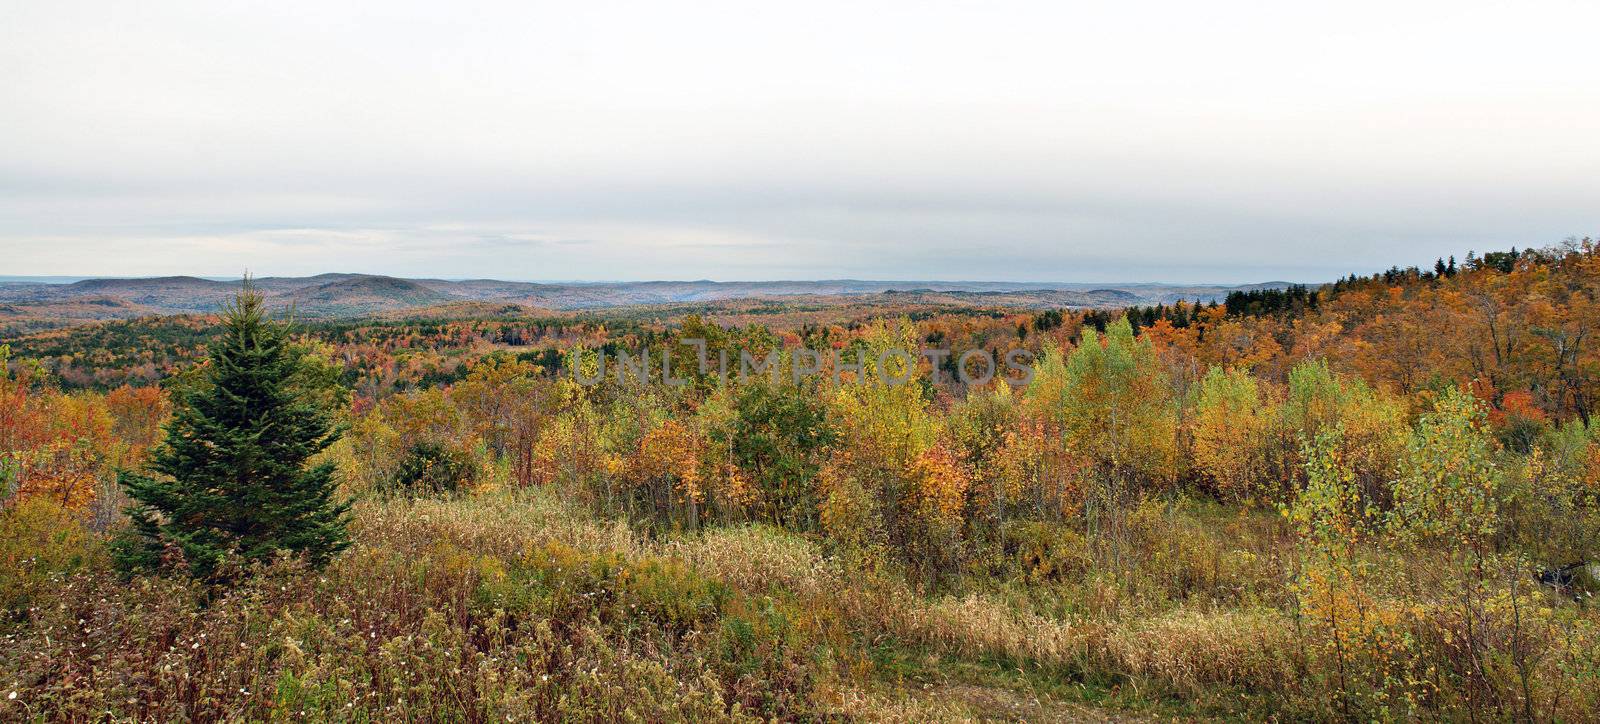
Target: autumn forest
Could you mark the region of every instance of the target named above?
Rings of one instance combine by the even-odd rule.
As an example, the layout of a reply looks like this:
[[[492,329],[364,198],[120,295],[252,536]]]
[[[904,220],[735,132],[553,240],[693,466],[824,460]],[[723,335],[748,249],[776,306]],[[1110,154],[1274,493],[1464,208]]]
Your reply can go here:
[[[1546,247],[1478,253],[1317,284],[1273,285],[1189,298],[1070,304],[1031,291],[882,290],[751,296],[585,308],[440,300],[405,287],[416,303],[318,317],[239,285],[225,308],[98,319],[31,316],[0,338],[0,720],[612,721],[1237,719],[1594,721],[1600,698],[1600,243],[1576,239]],[[768,375],[721,375],[716,358],[795,349],[822,350],[816,374],[796,375],[789,357]],[[619,355],[664,357],[683,384],[616,372]],[[990,378],[960,367],[968,349],[1002,363]],[[886,350],[953,349],[943,358],[884,356]],[[1030,359],[1029,375],[1006,374],[1004,359]]]

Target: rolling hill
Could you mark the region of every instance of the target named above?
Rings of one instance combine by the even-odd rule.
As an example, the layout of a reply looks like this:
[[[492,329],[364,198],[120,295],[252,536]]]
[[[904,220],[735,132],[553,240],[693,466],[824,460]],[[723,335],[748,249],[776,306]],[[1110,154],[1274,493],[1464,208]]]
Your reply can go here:
[[[295,289],[286,295],[298,313],[318,316],[354,316],[441,304],[459,298],[414,281],[384,276],[352,276],[311,287]]]
[[[1037,308],[1108,308],[1169,303],[1178,300],[1218,301],[1230,291],[1287,287],[1287,281],[1235,286],[1212,285],[1041,283],[962,281],[887,281],[851,280],[714,282],[709,280],[575,283],[544,283],[492,280],[411,279],[352,273],[327,273],[309,277],[265,277],[254,280],[273,308],[292,308],[296,315],[313,318],[344,318],[415,311],[428,315],[466,303],[546,310],[575,311],[714,304],[740,300],[762,300],[832,305],[878,301],[941,306],[1002,306]],[[124,319],[155,315],[217,312],[239,290],[240,282],[185,276],[59,280],[10,277],[0,285],[0,334],[10,335],[104,319]]]

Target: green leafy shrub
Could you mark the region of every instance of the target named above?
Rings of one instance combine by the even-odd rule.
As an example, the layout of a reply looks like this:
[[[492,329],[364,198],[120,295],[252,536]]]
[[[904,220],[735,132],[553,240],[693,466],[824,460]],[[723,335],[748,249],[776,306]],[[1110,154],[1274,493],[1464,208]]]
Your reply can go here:
[[[397,495],[420,496],[456,493],[471,485],[476,477],[477,468],[469,456],[459,450],[435,443],[419,442],[410,447],[389,480],[389,490]]]

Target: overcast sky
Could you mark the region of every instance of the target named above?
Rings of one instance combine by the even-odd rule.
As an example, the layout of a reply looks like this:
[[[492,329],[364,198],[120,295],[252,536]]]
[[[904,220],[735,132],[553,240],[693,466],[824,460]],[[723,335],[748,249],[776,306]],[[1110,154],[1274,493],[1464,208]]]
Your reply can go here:
[[[0,0],[0,275],[311,274],[327,271],[522,279],[773,279],[822,278],[1219,282],[1314,281],[1447,255],[1600,233],[1600,4],[1586,1],[1288,2],[725,1],[406,2],[97,2]]]

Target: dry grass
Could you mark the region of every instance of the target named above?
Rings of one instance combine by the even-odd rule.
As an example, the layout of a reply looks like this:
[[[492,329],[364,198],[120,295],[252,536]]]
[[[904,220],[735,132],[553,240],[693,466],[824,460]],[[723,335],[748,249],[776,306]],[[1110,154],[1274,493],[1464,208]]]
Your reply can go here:
[[[1133,676],[1160,683],[1186,697],[1202,697],[1215,686],[1281,690],[1294,680],[1296,663],[1289,655],[1296,650],[1294,623],[1286,614],[1273,610],[1249,610],[1205,612],[1181,610],[1146,620],[1131,622],[1109,630],[1103,642],[1106,664]]]
[[[884,629],[903,640],[952,654],[974,658],[998,657],[1014,661],[1055,666],[1065,666],[1082,660],[1094,635],[1092,626],[1048,619],[1031,612],[1017,610],[982,594],[971,594],[961,597],[946,597],[929,602],[908,598],[882,608]]]
[[[937,595],[919,591],[893,570],[827,554],[817,542],[770,527],[749,524],[657,539],[565,503],[552,491],[533,488],[438,500],[365,500],[355,508],[355,547],[318,576],[285,565],[264,572],[248,585],[197,606],[204,592],[192,584],[150,578],[122,584],[105,570],[96,535],[36,505],[7,509],[0,558],[12,562],[0,583],[10,606],[0,656],[0,718],[266,718],[290,711],[321,717],[479,721],[534,713],[543,718],[658,721],[839,716],[869,721],[1092,720],[1114,717],[1098,708],[1052,699],[1038,683],[1094,680],[1131,692],[1118,701],[1199,713],[1335,718],[1342,703],[1325,692],[1334,678],[1323,632],[1274,602],[1292,597],[1273,557],[1274,532],[1248,522],[1207,527],[1181,509],[1138,517],[1141,543],[1124,551],[1131,581],[1100,571],[1055,583],[964,578]],[[1530,671],[1540,713],[1578,721],[1597,704],[1591,682],[1600,678],[1600,623],[1593,613],[1534,590],[1521,609],[1523,634],[1507,633],[1504,606],[1484,608],[1488,679],[1414,687],[1422,699],[1387,699],[1401,710],[1440,715],[1464,712],[1470,692],[1496,691],[1505,712],[1517,711],[1515,670],[1502,655],[1513,640],[1538,646]],[[1400,566],[1371,599],[1413,643],[1379,658],[1354,656],[1345,665],[1461,676],[1459,639],[1437,638],[1463,629],[1447,596],[1418,597],[1419,572]],[[906,688],[873,657],[887,647],[915,668],[927,657],[990,672],[982,682],[943,678]],[[1190,549],[1234,556],[1239,565],[1209,563],[1163,533],[1197,540]]]

